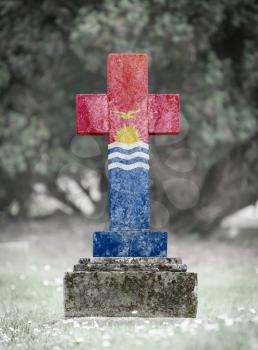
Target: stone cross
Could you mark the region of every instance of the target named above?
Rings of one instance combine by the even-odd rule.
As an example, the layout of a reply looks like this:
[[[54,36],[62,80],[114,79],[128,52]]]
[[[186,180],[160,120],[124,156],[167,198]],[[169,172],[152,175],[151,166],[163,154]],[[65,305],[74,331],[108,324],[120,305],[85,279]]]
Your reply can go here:
[[[107,94],[79,94],[76,98],[76,126],[78,135],[108,135],[109,215],[109,232],[95,232],[93,238],[93,257],[152,257],[167,256],[167,232],[150,231],[150,204],[149,181],[149,135],[166,134],[174,135],[179,133],[179,95],[171,94],[148,94],[148,69],[147,54],[109,54],[107,67],[108,83]]]

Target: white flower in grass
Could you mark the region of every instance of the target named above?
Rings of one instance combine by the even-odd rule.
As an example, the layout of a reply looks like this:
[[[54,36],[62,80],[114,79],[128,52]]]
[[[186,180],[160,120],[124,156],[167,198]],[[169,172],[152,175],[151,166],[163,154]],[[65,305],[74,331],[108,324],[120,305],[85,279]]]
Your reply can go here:
[[[134,315],[138,314],[138,311],[137,310],[133,310],[131,313]]]
[[[66,323],[73,323],[75,321],[72,319],[68,319],[67,318]]]
[[[180,325],[180,327],[182,331],[186,331],[188,329],[189,321],[188,319],[184,320]]]
[[[48,280],[44,280],[43,283],[44,286],[48,286],[49,285],[49,281]]]
[[[164,337],[165,336],[164,331],[164,329],[152,328],[154,329],[150,329],[149,331],[149,335],[152,336]]]
[[[47,264],[45,265],[44,266],[44,270],[46,271],[50,271],[51,270],[51,266]]]
[[[136,325],[135,329],[136,327],[136,331],[137,329],[139,331],[145,329],[144,325]]]
[[[84,338],[80,337],[79,337],[75,339],[75,342],[78,344],[82,343],[83,341],[84,343]]]
[[[233,319],[229,317],[225,314],[221,315],[220,315],[217,317],[225,322],[223,323],[227,326],[232,326],[234,323],[234,319]]]
[[[256,310],[253,308],[251,308],[250,311],[252,314],[256,314]]]
[[[99,328],[99,326],[95,319],[93,320],[94,326],[95,328]]]
[[[245,310],[246,309],[242,306],[241,306],[236,309],[240,312],[241,312]]]
[[[33,322],[30,320],[26,322],[29,324],[31,324]]]
[[[196,319],[194,320],[195,324],[199,324],[198,325],[202,324],[203,320],[201,319]]]
[[[220,315],[218,315],[217,318],[223,320],[228,317],[226,316],[228,315],[222,314]]]
[[[230,318],[226,318],[224,321],[226,326],[232,326],[234,324],[234,320]]]
[[[40,329],[36,328],[33,329],[34,334],[37,334],[41,332]]]
[[[175,334],[173,329],[170,329],[167,334],[169,336],[174,336],[174,334]]]
[[[106,332],[103,336],[103,340],[104,339],[106,340],[111,339],[111,335],[107,333]]]
[[[104,340],[102,343],[102,346],[105,347],[109,347],[111,344],[108,340]]]
[[[206,324],[204,327],[205,330],[210,331],[218,331],[219,329],[219,328],[218,324],[213,323],[215,324],[213,324],[209,323],[211,324]]]

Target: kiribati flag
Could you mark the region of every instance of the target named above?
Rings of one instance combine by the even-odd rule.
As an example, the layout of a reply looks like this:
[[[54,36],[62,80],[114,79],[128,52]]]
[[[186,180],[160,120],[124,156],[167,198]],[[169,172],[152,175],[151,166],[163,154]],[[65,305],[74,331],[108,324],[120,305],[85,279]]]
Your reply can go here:
[[[110,229],[115,230],[126,229],[134,230],[149,229],[150,210],[149,195],[149,145],[141,140],[136,142],[128,144],[119,142],[114,142],[108,145],[108,159],[109,181],[109,205]]]

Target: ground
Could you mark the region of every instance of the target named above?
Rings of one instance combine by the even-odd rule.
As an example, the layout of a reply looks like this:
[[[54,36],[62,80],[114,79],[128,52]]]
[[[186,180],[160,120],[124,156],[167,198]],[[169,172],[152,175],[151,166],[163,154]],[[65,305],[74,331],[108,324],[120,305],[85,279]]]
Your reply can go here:
[[[91,255],[90,234],[94,229],[105,229],[100,225],[87,224],[82,218],[61,216],[39,221],[5,223],[1,228],[0,239],[0,349],[49,349],[53,350],[64,349],[152,349],[193,349],[197,350],[206,349],[258,349],[258,236],[257,232],[249,232],[230,239],[215,237],[201,240],[196,234],[186,237],[171,236],[170,245],[170,256],[181,256],[191,271],[199,272],[199,292],[198,318],[194,319],[141,319],[137,318],[123,319],[63,319],[63,308],[62,280],[64,272],[71,268],[78,258]]]

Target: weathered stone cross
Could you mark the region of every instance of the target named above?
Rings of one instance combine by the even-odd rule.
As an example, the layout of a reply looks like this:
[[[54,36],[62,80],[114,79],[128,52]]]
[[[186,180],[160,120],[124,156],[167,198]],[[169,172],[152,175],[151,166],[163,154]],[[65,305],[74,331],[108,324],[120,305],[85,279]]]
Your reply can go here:
[[[167,256],[167,232],[155,232],[150,230],[150,205],[149,182],[149,146],[148,141],[149,135],[162,134],[169,134],[176,135],[179,131],[179,96],[172,94],[148,94],[148,70],[147,55],[141,54],[109,54],[108,59],[108,94],[83,94],[77,95],[76,103],[77,123],[77,135],[108,135],[108,165],[109,187],[109,232],[95,232],[93,240],[93,257],[128,257],[133,256],[144,257]]]

